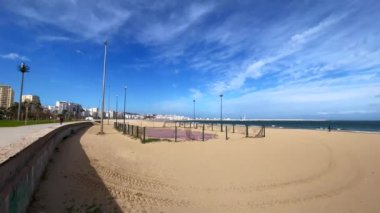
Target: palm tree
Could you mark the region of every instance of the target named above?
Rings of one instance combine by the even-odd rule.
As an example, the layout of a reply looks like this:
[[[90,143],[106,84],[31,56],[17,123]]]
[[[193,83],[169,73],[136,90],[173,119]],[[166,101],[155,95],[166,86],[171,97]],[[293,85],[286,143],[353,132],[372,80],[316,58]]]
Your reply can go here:
[[[21,88],[19,101],[18,110],[17,119],[19,122],[20,118],[21,108],[22,98],[23,89],[24,79],[24,74],[29,71],[29,67],[25,64],[23,63],[22,62],[18,68],[21,73],[22,73]]]

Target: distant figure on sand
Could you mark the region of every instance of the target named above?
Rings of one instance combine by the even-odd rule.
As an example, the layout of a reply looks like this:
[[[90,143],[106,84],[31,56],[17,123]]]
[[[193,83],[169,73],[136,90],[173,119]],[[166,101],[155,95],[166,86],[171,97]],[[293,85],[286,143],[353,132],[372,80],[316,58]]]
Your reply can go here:
[[[62,125],[64,119],[63,116],[61,116],[59,117],[60,125]]]
[[[328,129],[328,131],[331,132],[331,126],[329,124]]]

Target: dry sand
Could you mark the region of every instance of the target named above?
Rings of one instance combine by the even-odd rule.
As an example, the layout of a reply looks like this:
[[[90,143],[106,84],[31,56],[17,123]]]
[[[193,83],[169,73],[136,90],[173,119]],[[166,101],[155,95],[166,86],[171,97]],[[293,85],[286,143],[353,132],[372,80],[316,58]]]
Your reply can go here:
[[[241,134],[232,134],[227,142],[222,134],[216,139],[205,142],[161,142],[142,144],[137,140],[124,136],[112,129],[111,125],[105,127],[106,135],[100,136],[95,134],[100,130],[98,125],[67,139],[58,147],[38,190],[30,210],[32,212],[96,212],[100,210],[104,212],[380,212],[380,134],[373,134],[338,132],[327,132],[307,130],[267,129],[267,138],[246,138]]]

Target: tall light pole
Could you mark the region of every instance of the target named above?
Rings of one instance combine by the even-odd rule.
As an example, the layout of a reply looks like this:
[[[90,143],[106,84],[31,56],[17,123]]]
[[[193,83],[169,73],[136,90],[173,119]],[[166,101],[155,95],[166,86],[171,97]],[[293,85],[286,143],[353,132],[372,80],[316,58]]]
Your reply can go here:
[[[196,100],[194,98],[193,103],[193,120],[195,120],[195,104]]]
[[[108,119],[107,123],[109,126],[110,116],[110,86],[107,88],[109,88],[108,91]]]
[[[118,95],[116,95],[116,122],[117,124],[118,112]]]
[[[29,71],[29,67],[26,64],[22,63],[21,63],[19,67],[19,70],[22,74],[21,87],[19,101],[18,110],[17,119],[19,122],[20,118],[21,109],[22,99],[23,90],[24,78],[24,74]]]
[[[127,86],[125,86],[124,90],[125,88],[124,95],[124,110],[123,114],[124,126],[125,124],[125,117],[126,109],[125,111],[126,101],[126,94]]]
[[[104,134],[103,128],[104,112],[104,105],[105,89],[105,85],[106,69],[106,64],[107,48],[108,43],[106,40],[104,43],[104,56],[103,73],[102,90],[102,98],[101,115],[101,121],[100,134]]]
[[[220,94],[220,120],[221,128],[221,132],[223,132],[223,128],[222,121],[223,117],[222,116],[222,102],[223,94]]]

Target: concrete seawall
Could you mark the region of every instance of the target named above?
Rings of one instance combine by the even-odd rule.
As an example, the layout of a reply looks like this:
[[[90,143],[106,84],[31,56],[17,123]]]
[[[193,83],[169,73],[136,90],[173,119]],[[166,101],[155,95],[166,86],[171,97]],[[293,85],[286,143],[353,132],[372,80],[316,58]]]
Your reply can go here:
[[[42,135],[38,138],[30,145],[15,155],[4,162],[0,166],[0,212],[5,213],[22,212],[26,212],[28,205],[44,171],[46,166],[58,143],[78,130],[93,125],[91,122],[81,122],[79,123],[68,124],[53,130],[45,135]]]

